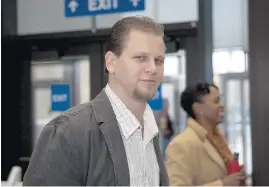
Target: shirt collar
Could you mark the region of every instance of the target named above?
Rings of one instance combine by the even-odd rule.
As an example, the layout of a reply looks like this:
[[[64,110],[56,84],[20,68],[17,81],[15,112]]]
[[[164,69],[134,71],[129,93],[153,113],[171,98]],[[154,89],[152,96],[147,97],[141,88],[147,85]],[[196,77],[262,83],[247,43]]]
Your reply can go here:
[[[105,88],[105,91],[110,101],[115,114],[119,125],[122,132],[125,138],[128,139],[139,127],[141,125],[133,114],[119,98],[114,92],[108,84],[107,84]],[[145,141],[149,141],[158,134],[158,128],[152,111],[149,105],[147,104],[146,108],[143,115],[144,125],[144,133]]]

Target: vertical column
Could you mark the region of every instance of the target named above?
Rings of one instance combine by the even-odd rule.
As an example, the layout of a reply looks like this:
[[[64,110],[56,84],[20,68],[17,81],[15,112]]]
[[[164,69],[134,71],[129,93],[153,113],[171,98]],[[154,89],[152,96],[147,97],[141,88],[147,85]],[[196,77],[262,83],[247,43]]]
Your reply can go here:
[[[2,29],[3,29],[1,34],[2,38],[2,70],[1,74],[2,78],[2,124],[1,123],[2,131],[2,155],[1,176],[2,180],[7,180],[8,175],[12,167],[19,164],[19,159],[21,155],[22,140],[21,139],[22,132],[20,115],[21,111],[21,92],[20,88],[21,84],[20,70],[21,66],[21,60],[18,49],[16,43],[12,40],[10,36],[16,35],[17,31],[17,0],[2,0]]]
[[[258,186],[269,186],[269,179],[268,175],[269,171],[269,145],[268,147],[269,139],[269,96],[269,85],[268,83],[269,77],[268,73],[269,69],[269,22],[268,20],[269,16],[269,0],[249,0],[249,73],[251,101],[251,115],[252,137],[253,163],[253,185]]]
[[[17,164],[20,156],[21,143],[20,138],[21,133],[20,132],[20,87],[20,64],[16,60],[16,55],[12,54],[15,50],[15,46],[9,41],[4,41],[2,45],[2,55],[3,53],[2,60],[2,98],[2,125],[1,123],[2,131],[2,157],[1,174],[2,180],[6,180],[11,169],[13,165]]]
[[[212,0],[198,0],[199,8],[198,6],[199,14],[199,19],[197,23],[197,36],[188,38],[185,40],[185,44],[187,60],[186,67],[187,85],[194,84],[200,81],[206,81],[211,83],[213,80],[212,54],[213,50],[212,31]]]
[[[27,50],[27,47],[21,45],[17,42],[12,40],[5,40],[2,45],[3,49],[3,53],[2,66],[3,69],[2,74],[2,109],[3,107],[2,114],[2,153],[3,151],[2,160],[2,179],[5,181],[12,167],[16,165],[22,166],[22,162],[20,162],[20,157],[28,157],[31,155],[32,135],[31,99],[30,68],[30,50]]]
[[[2,26],[3,30],[2,31],[2,35],[6,36],[15,35],[17,34],[17,1],[15,0],[2,0]]]
[[[104,86],[105,85],[104,66],[104,60],[103,47],[102,43],[91,43],[89,47],[90,65],[90,81],[91,99],[93,99],[97,96]]]
[[[31,72],[31,49],[29,46],[25,45],[20,45],[16,47],[18,52],[19,53],[17,62],[20,63],[20,85],[17,86],[20,87],[20,127],[21,137],[20,142],[21,140],[21,145],[20,149],[21,151],[19,160],[19,164],[22,168],[23,172],[23,176],[28,166],[29,162],[28,158],[31,156],[33,148],[33,124],[32,95]]]
[[[32,149],[32,123],[33,125],[32,116],[32,94],[31,73],[31,49],[26,47],[27,46],[22,46],[17,49],[22,52],[21,53],[19,62],[21,63],[20,74],[20,85],[20,99],[21,107],[20,105],[21,115],[21,121],[22,127],[21,125],[22,141],[22,154],[21,156],[29,157],[31,155]],[[24,48],[24,50],[21,49]]]

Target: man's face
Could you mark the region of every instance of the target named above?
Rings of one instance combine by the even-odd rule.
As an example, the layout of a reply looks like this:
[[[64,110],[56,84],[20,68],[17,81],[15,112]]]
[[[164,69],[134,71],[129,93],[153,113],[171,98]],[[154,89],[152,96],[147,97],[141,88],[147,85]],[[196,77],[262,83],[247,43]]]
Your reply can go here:
[[[126,38],[125,44],[122,51],[121,55],[115,59],[115,64],[113,68],[115,81],[123,86],[123,89],[137,99],[145,101],[154,97],[158,86],[161,82],[163,78],[164,65],[165,47],[164,42],[162,37],[154,34],[136,30],[132,30]]]

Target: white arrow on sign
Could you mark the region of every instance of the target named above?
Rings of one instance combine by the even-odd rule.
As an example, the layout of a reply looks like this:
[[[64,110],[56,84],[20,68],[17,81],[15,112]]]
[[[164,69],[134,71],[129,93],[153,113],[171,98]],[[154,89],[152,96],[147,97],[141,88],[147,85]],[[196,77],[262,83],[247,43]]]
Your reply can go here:
[[[76,12],[77,7],[79,6],[76,0],[71,0],[68,5],[68,6],[70,9],[72,13]]]
[[[135,8],[136,7],[137,7],[139,3],[140,0],[130,0]]]

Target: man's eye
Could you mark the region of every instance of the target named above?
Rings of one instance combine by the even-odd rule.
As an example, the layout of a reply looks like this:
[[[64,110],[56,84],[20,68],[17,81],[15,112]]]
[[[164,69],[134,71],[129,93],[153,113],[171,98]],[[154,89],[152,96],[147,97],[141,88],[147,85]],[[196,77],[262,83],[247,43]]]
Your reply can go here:
[[[164,60],[158,59],[157,58],[155,62],[157,63],[155,64],[163,64],[164,62]]]
[[[136,56],[135,59],[137,59],[138,61],[142,61],[141,62],[146,60],[146,57],[144,56]]]

